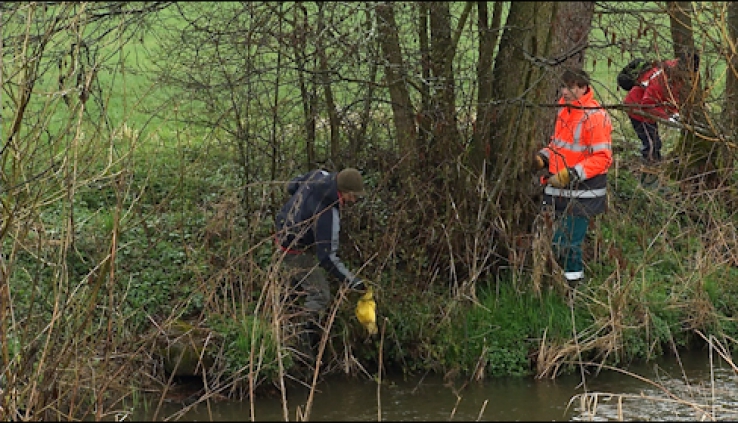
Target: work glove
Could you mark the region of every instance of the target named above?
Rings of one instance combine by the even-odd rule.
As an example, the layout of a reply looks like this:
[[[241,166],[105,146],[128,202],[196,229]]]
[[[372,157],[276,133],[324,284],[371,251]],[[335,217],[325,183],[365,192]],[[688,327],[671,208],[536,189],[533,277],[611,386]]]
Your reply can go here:
[[[574,182],[577,178],[577,173],[573,170],[568,169],[570,168],[563,168],[557,173],[548,179],[548,183],[552,186],[558,188],[563,188],[569,184],[570,182]]]
[[[538,152],[534,155],[533,160],[533,171],[536,172],[542,169],[546,166],[546,160],[544,156],[539,152]]]

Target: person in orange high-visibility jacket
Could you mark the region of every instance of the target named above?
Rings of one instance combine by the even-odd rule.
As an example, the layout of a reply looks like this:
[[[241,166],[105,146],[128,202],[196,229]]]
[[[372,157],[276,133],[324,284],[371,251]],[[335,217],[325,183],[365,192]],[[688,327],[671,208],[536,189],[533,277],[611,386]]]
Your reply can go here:
[[[543,207],[553,211],[556,218],[553,241],[553,245],[557,260],[564,270],[564,275],[572,288],[584,278],[584,265],[582,257],[582,246],[589,224],[590,218],[605,211],[607,191],[607,174],[612,161],[611,138],[612,126],[609,114],[594,98],[588,74],[581,70],[567,70],[562,73],[561,97],[558,102],[561,106],[557,113],[554,133],[548,145],[534,155],[534,170],[547,169],[547,175],[540,178],[544,186]]]

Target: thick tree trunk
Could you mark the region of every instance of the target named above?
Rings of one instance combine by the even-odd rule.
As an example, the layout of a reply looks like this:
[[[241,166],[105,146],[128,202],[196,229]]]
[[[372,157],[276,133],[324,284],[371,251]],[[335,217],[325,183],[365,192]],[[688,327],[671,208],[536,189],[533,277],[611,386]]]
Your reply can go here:
[[[423,112],[431,117],[432,125],[432,137],[429,147],[430,160],[428,164],[432,167],[443,165],[449,157],[453,158],[462,152],[455,103],[455,78],[453,72],[453,61],[455,56],[456,48],[452,41],[451,17],[448,2],[430,2],[429,7],[431,50],[431,61],[430,61],[433,86],[431,90],[431,109]]]
[[[550,64],[555,73],[554,78],[558,78],[563,68],[583,69],[586,49],[588,45],[595,4],[594,2],[561,2],[555,4],[554,9],[553,32]],[[558,90],[560,83],[557,79],[548,86],[546,98],[557,98],[560,94]],[[542,112],[541,121],[554,122],[556,111],[552,107]],[[594,84],[592,88],[598,88]],[[546,135],[550,131],[546,129]]]
[[[540,121],[541,110],[529,106],[533,104],[552,104],[556,100],[549,95],[553,77],[540,60],[548,57],[551,47],[550,41],[554,8],[554,2],[512,2],[505,30],[502,36],[493,72],[492,93],[493,100],[498,102],[490,111],[489,161],[493,180],[497,181],[493,198],[499,198],[499,204],[504,220],[515,233],[528,226],[537,204],[531,201],[532,194],[527,162],[532,152],[543,144],[542,133],[551,130],[553,121]]]
[[[400,155],[403,160],[408,160],[409,168],[413,168],[415,158],[414,143],[417,136],[413,108],[408,90],[403,59],[394,12],[395,3],[389,2],[381,2],[376,7],[378,23],[379,41],[383,53],[385,65],[385,81],[389,91],[393,113],[393,118]]]
[[[495,62],[492,81],[492,100],[497,102],[486,115],[490,126],[487,150],[489,154],[492,180],[496,180],[491,197],[498,206],[506,228],[501,247],[508,250],[508,257],[518,257],[512,252],[517,248],[527,248],[528,243],[519,240],[529,232],[534,219],[538,212],[541,189],[530,173],[530,159],[533,153],[547,144],[554,127],[555,110],[553,106],[558,99],[559,77],[565,66],[581,68],[584,61],[583,57],[588,38],[593,12],[592,6],[581,2],[512,2]],[[543,104],[547,107],[531,107]]]
[[[472,168],[479,172],[483,171],[484,162],[489,160],[489,145],[487,141],[491,138],[491,127],[490,123],[492,106],[492,68],[494,53],[499,39],[498,35],[501,29],[502,2],[495,0],[490,24],[488,13],[487,2],[477,2],[479,37],[479,58],[477,68],[477,106],[476,119],[473,132],[473,138],[469,160]]]
[[[713,142],[714,136],[702,136],[699,132],[689,129],[694,126],[706,128],[708,120],[704,106],[703,94],[699,73],[694,71],[692,64],[692,55],[696,52],[691,14],[692,6],[691,2],[668,2],[671,34],[673,41],[675,57],[682,57],[674,75],[675,79],[681,82],[682,89],[677,93],[680,106],[680,120],[687,125],[687,129],[683,130],[675,148],[678,164],[669,170],[671,175],[681,180],[689,180],[691,185],[697,189],[717,186],[722,178],[718,163],[718,157],[722,154],[720,144]]]

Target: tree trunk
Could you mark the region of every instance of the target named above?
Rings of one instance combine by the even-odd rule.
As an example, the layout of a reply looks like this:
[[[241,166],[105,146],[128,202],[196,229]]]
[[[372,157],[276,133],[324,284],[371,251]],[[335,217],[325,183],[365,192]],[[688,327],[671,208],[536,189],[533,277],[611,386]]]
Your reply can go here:
[[[684,181],[689,180],[691,185],[695,188],[716,187],[722,179],[716,158],[721,154],[719,144],[712,141],[713,136],[702,136],[696,131],[690,129],[695,126],[707,129],[707,118],[699,75],[692,67],[692,56],[696,51],[692,25],[691,10],[692,6],[690,2],[668,2],[671,34],[673,41],[675,57],[681,57],[673,78],[681,82],[681,89],[677,94],[681,121],[686,124],[686,130],[682,130],[675,149],[678,160],[678,165],[668,169],[672,176]]]
[[[530,159],[535,152],[547,144],[554,128],[555,104],[558,99],[559,78],[564,66],[582,68],[583,52],[587,42],[593,13],[592,6],[578,2],[555,3],[551,2],[512,2],[505,29],[500,41],[499,52],[495,60],[492,85],[492,100],[498,102],[489,111],[490,135],[487,148],[492,178],[496,183],[491,194],[492,201],[498,205],[501,217],[506,226],[500,240],[502,253],[512,260],[520,256],[513,250],[530,246],[519,238],[526,236],[539,209],[541,189],[530,173]],[[530,107],[533,105],[545,105],[545,107]]]
[[[455,157],[462,152],[462,147],[459,143],[460,139],[455,102],[455,78],[453,72],[453,61],[455,56],[456,48],[452,41],[451,17],[448,2],[429,2],[429,12],[431,47],[431,78],[432,83],[431,92],[431,109],[423,112],[431,117],[432,127],[432,138],[428,147],[429,151],[429,166],[434,167],[447,163],[448,157]]]
[[[324,8],[325,4],[322,2],[317,2],[318,8],[318,36],[316,42],[317,47],[316,51],[318,55],[320,74],[320,82],[322,86],[324,94],[324,98],[329,120],[330,148],[330,158],[332,163],[339,163],[340,143],[340,122],[331,84],[331,71],[326,54],[326,43],[323,41],[326,33],[326,26],[324,20]]]
[[[362,106],[358,123],[358,128],[353,127],[349,137],[350,141],[349,159],[352,163],[356,163],[359,158],[359,153],[365,150],[365,141],[368,129],[371,125],[372,113],[372,108],[375,101],[375,97],[377,89],[377,77],[379,74],[379,54],[374,52],[374,49],[370,49],[368,54],[370,64],[369,67],[365,94],[361,100]],[[368,7],[365,11],[366,21],[365,23],[366,33],[370,33],[375,18]]]
[[[553,2],[512,2],[505,29],[502,35],[493,73],[492,98],[499,103],[491,107],[490,116],[489,160],[492,179],[497,181],[492,194],[493,201],[498,200],[502,218],[513,233],[525,231],[537,210],[537,202],[531,200],[534,193],[530,182],[528,157],[545,143],[541,134],[552,129],[553,121],[541,122],[540,117],[544,111],[527,106],[533,104],[553,104],[555,99],[549,95],[553,77],[541,62],[532,59],[547,57],[551,47],[549,43],[554,6]]]
[[[554,78],[558,78],[563,68],[583,69],[586,49],[588,45],[595,4],[594,2],[563,2],[554,4],[553,34],[551,52],[552,57],[549,62],[555,70]],[[556,79],[549,84],[546,98],[558,98],[560,82]],[[551,122],[552,129],[556,113],[556,109],[550,108],[542,111],[541,122]],[[545,134],[549,134],[551,129],[547,128]]]
[[[477,67],[477,117],[473,131],[473,138],[469,160],[471,167],[478,172],[482,172],[484,163],[489,160],[489,145],[487,141],[491,138],[491,127],[490,123],[491,117],[492,89],[492,66],[494,54],[499,39],[498,34],[501,29],[502,2],[495,0],[490,24],[487,9],[487,2],[477,2],[479,37],[479,59]]]
[[[389,2],[381,2],[376,7],[378,23],[379,41],[384,56],[385,68],[385,80],[388,87],[392,106],[396,136],[401,158],[409,161],[407,168],[412,168],[415,160],[414,142],[417,136],[413,108],[408,90],[403,59],[394,12],[395,3]]]
[[[725,101],[723,109],[723,118],[726,124],[726,132],[735,134],[738,129],[738,2],[729,2],[727,7],[728,9],[728,37],[733,46],[728,52],[728,57],[726,57],[728,68],[726,82]]]
[[[299,3],[295,7],[296,13],[295,20],[295,37],[293,37],[293,49],[297,66],[298,85],[300,89],[302,106],[304,119],[303,124],[303,128],[305,136],[305,147],[306,153],[305,172],[315,166],[317,162],[315,150],[316,130],[316,96],[313,89],[310,88],[312,77],[305,77],[310,74],[307,69],[308,61],[305,52],[307,45],[308,27],[309,27],[307,10],[303,4]]]
[[[734,146],[736,142],[736,138],[734,134],[738,134],[738,2],[728,2],[727,8],[728,10],[727,17],[728,37],[733,49],[728,49],[725,57],[727,66],[725,96],[721,119],[723,124],[721,134],[726,134],[733,135],[732,140]],[[726,155],[720,159],[721,168],[728,169],[732,169],[736,154],[736,148],[726,150]]]
[[[428,83],[421,83],[418,88],[420,93],[421,101],[421,108],[417,115],[418,132],[418,136],[416,140],[416,150],[418,153],[418,168],[425,168],[428,158],[428,148],[432,134],[432,119],[428,112],[431,108],[431,97],[430,88]],[[430,64],[431,60],[431,51],[429,33],[429,7],[427,2],[417,2],[418,18],[418,29],[419,51],[421,59],[420,70],[422,77],[422,81],[430,81],[432,76]]]

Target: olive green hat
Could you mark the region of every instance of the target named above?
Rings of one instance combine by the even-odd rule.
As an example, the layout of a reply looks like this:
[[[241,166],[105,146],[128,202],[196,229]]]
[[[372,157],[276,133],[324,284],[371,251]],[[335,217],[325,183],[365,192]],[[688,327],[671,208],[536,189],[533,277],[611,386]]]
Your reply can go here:
[[[339,172],[337,176],[337,186],[339,191],[344,192],[350,192],[362,196],[367,194],[364,188],[363,178],[357,169],[351,168],[346,168]]]

